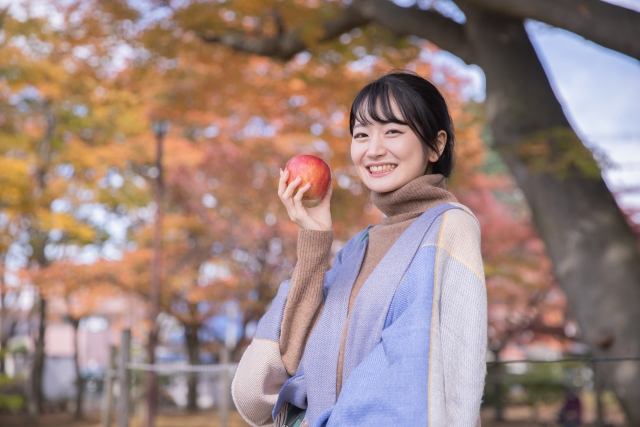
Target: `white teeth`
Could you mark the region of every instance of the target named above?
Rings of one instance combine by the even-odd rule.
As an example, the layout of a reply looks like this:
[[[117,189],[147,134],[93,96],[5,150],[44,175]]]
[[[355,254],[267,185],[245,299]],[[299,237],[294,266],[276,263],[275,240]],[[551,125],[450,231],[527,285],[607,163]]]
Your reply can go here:
[[[376,166],[372,166],[369,168],[372,173],[377,173],[389,171],[395,169],[396,165],[388,164],[384,165]]]

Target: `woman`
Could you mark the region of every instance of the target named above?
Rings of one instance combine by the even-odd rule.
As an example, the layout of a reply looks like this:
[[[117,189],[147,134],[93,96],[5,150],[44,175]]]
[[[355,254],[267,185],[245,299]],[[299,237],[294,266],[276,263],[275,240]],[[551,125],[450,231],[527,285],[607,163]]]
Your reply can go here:
[[[423,426],[470,427],[479,425],[479,409],[484,386],[487,312],[479,226],[473,214],[445,189],[445,179],[452,171],[454,138],[452,122],[444,98],[429,81],[408,72],[393,72],[364,87],[354,101],[350,115],[351,156],[360,179],[371,191],[372,201],[386,216],[381,223],[355,235],[336,256],[332,266],[327,272],[333,235],[330,209],[331,187],[318,206],[308,209],[300,202],[309,185],[299,188],[300,177],[287,185],[288,171],[281,171],[278,193],[291,219],[299,226],[298,261],[291,280],[282,284],[272,305],[259,324],[254,340],[243,355],[231,389],[237,407],[246,421],[255,426],[275,425],[334,426]]]

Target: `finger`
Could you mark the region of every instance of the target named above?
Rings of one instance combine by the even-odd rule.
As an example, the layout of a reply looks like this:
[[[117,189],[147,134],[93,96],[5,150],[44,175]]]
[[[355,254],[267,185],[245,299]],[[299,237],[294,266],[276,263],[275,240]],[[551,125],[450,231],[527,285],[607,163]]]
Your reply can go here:
[[[333,185],[331,180],[329,183],[329,186],[326,193],[325,194],[322,198],[322,200],[329,199],[331,198],[333,190]]]
[[[278,185],[278,194],[281,198],[284,193],[287,187],[287,181],[289,174],[288,168],[284,170],[280,169],[280,177]]]
[[[297,192],[293,199],[294,205],[297,211],[299,212],[302,210],[306,209],[302,203],[302,200],[305,192],[306,192],[310,189],[311,185],[311,183],[307,183],[307,184],[300,188]]]
[[[282,198],[285,199],[289,199],[293,197],[295,189],[299,186],[303,179],[299,176],[292,181],[288,184],[286,189],[283,194]]]
[[[331,180],[328,188],[324,196],[323,196],[318,204],[318,206],[323,206],[326,204],[330,203],[331,195],[332,197],[333,187]]]
[[[294,201],[298,201],[302,200],[303,197],[305,192],[306,192],[310,189],[311,185],[311,183],[307,183],[299,189],[296,193],[294,197]]]

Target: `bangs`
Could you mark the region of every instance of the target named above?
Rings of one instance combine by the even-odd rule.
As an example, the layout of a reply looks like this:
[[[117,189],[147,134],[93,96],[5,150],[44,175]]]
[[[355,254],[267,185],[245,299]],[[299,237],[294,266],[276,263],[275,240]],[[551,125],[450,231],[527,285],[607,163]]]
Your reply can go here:
[[[428,110],[419,96],[412,94],[410,88],[406,88],[400,85],[391,85],[384,81],[376,81],[366,86],[357,96],[352,105],[350,116],[350,131],[352,135],[356,122],[367,125],[377,122],[382,124],[393,123],[409,126],[425,143],[425,133],[419,124],[421,116]],[[395,113],[393,109],[394,103],[397,109]]]
[[[352,134],[356,122],[367,125],[373,122],[384,123],[395,123],[405,125],[409,125],[404,116],[401,106],[401,102],[394,102],[403,116],[399,118],[393,111],[392,104],[397,98],[396,94],[392,93],[392,89],[385,84],[380,82],[376,82],[367,86],[361,91],[353,102],[350,117],[350,130]]]

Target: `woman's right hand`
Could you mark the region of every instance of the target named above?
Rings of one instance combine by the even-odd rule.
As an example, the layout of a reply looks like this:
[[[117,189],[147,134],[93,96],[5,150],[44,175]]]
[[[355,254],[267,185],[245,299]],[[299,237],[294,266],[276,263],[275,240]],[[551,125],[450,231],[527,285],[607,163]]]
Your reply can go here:
[[[332,184],[331,182],[326,194],[322,198],[318,205],[314,207],[305,207],[302,202],[303,194],[311,188],[309,183],[295,191],[301,182],[301,178],[298,176],[287,186],[287,182],[290,172],[286,168],[283,172],[281,168],[278,192],[279,196],[286,209],[291,220],[303,229],[324,231],[328,231],[332,230],[332,222],[330,208],[330,200],[332,192]]]

